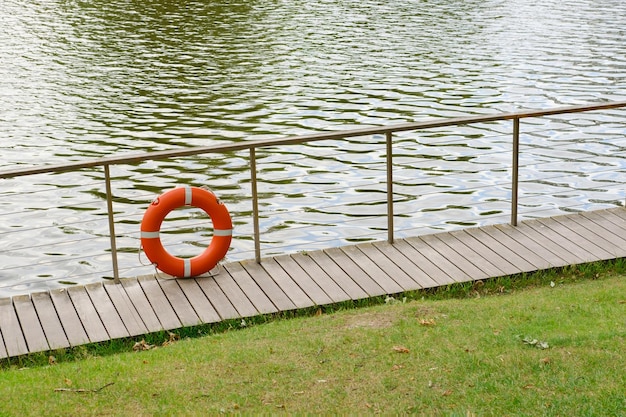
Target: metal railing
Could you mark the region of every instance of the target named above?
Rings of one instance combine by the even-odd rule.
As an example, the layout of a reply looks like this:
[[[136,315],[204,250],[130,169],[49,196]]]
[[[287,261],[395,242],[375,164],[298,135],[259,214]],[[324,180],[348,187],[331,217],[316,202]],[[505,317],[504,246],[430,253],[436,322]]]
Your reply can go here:
[[[88,168],[103,167],[105,180],[109,230],[114,280],[119,281],[119,276],[110,168],[113,165],[126,165],[151,160],[162,160],[206,154],[219,154],[245,150],[249,151],[255,261],[261,262],[261,244],[259,222],[259,200],[257,186],[257,163],[256,150],[262,148],[300,144],[318,141],[344,139],[363,136],[384,135],[386,143],[386,152],[387,240],[392,244],[394,240],[393,157],[394,146],[393,139],[394,133],[489,122],[513,120],[512,138],[511,225],[516,226],[518,219],[519,156],[520,140],[520,120],[530,118],[621,108],[626,106],[626,101],[621,101],[539,110],[533,110],[499,114],[439,119],[426,121],[332,132],[325,132],[306,135],[264,140],[246,141],[235,143],[162,151],[105,158],[54,165],[8,170],[0,172],[0,180],[39,174],[68,172]]]

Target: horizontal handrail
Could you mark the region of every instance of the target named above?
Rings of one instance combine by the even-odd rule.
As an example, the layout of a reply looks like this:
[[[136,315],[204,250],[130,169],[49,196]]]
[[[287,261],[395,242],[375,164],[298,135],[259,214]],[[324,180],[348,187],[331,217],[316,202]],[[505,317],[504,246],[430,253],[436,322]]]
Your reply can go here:
[[[53,164],[37,167],[15,169],[0,171],[0,178],[4,179],[46,173],[59,173],[100,166],[130,164],[151,160],[159,160],[171,158],[191,156],[209,153],[221,153],[275,146],[299,144],[307,142],[382,134],[479,123],[537,117],[626,107],[626,101],[618,101],[588,105],[582,105],[539,110],[530,110],[499,114],[438,119],[418,122],[413,122],[332,132],[322,132],[305,135],[271,139],[246,141],[183,149],[159,151],[104,158],[61,164]]]

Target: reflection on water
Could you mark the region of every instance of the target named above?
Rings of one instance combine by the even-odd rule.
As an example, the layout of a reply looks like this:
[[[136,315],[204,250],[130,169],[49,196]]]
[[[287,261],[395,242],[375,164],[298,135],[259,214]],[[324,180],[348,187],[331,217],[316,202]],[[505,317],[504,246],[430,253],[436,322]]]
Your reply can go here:
[[[3,0],[0,4],[0,169],[167,149],[444,117],[626,99],[626,3],[619,0],[533,1],[305,1],[137,1]],[[384,138],[372,137],[260,151],[259,174],[264,245],[270,253],[317,248],[386,236],[385,204]],[[29,177],[0,181],[0,293],[57,285],[61,279],[85,282],[111,275],[102,171],[85,169],[79,173]],[[506,220],[510,209],[510,123],[492,124],[398,134],[394,176],[395,223],[400,235]],[[527,216],[623,204],[626,144],[623,110],[525,121],[522,127],[523,137],[521,213]],[[252,258],[250,189],[247,154],[234,153],[113,168],[116,217],[125,274],[150,273],[137,259],[139,221],[149,201],[168,188],[185,184],[208,185],[227,203],[237,229],[229,259]],[[194,254],[212,235],[193,212],[184,213],[167,223],[173,238],[187,242],[178,251]]]

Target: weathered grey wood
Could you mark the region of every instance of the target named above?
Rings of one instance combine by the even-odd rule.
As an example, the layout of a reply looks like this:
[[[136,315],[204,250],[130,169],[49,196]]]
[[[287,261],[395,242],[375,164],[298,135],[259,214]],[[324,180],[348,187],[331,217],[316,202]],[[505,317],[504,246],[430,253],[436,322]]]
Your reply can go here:
[[[616,208],[605,210],[609,212],[614,215],[620,217],[623,221],[625,228],[626,226],[626,207],[616,207]]]
[[[1,325],[0,327],[0,359],[3,359],[9,357],[9,355],[6,350],[1,329]]]
[[[464,245],[448,233],[433,235],[431,246],[435,247],[443,255],[450,260],[473,279],[479,279],[486,278],[490,276],[498,276],[503,274],[488,261],[482,258],[471,248]],[[430,236],[424,236],[428,239]],[[437,240],[444,244],[438,243]]]
[[[619,232],[620,236],[626,235],[626,221],[620,216],[619,216],[612,211],[605,210],[601,210],[596,213],[596,216],[601,217],[606,219],[614,225],[614,229]]]
[[[71,346],[78,346],[89,343],[89,338],[86,332],[66,289],[56,289],[50,291],[51,299],[68,340]]]
[[[485,245],[488,248],[509,262],[522,272],[529,272],[534,270],[537,268],[521,256],[512,250],[503,243],[497,240],[489,234],[485,232],[484,228],[469,228],[462,231],[471,236],[475,241]]]
[[[230,263],[223,266],[226,269],[242,291],[246,294],[246,296],[254,306],[257,311],[262,314],[267,314],[279,311],[268,297],[261,289],[240,263]]]
[[[315,303],[317,305],[323,305],[332,303],[333,299],[327,294],[324,291],[289,255],[282,255],[274,258],[276,261],[285,271]]]
[[[28,348],[11,299],[9,298],[0,299],[0,329],[2,329],[3,337],[7,353],[9,357],[23,355],[28,353]]]
[[[306,256],[313,260],[324,272],[326,274],[332,278],[343,290],[351,296],[353,300],[368,298],[369,294],[342,269],[323,251],[311,251],[313,252],[308,252]]]
[[[417,265],[413,263],[410,259],[397,249],[399,240],[396,240],[393,245],[386,241],[374,242],[373,246],[378,250],[386,257],[390,260],[415,281],[418,286],[422,288],[430,288],[438,286],[440,285],[435,281]],[[443,273],[439,270],[437,270],[439,274]]]
[[[462,230],[450,232],[450,236],[456,239],[461,244],[469,250],[471,250],[476,253],[476,256],[471,259],[477,266],[493,277],[516,274],[522,271],[504,258],[499,255],[487,246],[473,237],[469,234]],[[488,265],[480,263],[482,260],[488,261]]]
[[[29,295],[22,295],[13,297],[13,303],[19,320],[22,325],[21,327],[29,352],[37,352],[46,351],[50,349],[40,322],[36,311]]]
[[[339,285],[308,255],[300,253],[297,253],[290,256],[306,274],[311,277],[328,296],[335,302],[340,302],[352,299],[352,296],[350,295]],[[355,287],[359,290],[356,294],[361,294],[362,290],[352,281],[350,279],[351,288]]]
[[[618,256],[618,251],[615,243],[613,243],[609,240],[611,236],[616,236],[611,233],[606,233],[605,229],[598,226],[589,220],[581,216],[578,216],[569,220],[560,216],[553,219],[557,222],[578,234],[584,236],[588,240],[604,250],[610,257],[605,259],[612,259]],[[626,240],[620,239],[624,241],[622,243],[626,248]]]
[[[214,307],[222,320],[232,319],[241,317],[228,298],[223,292],[216,282],[214,277],[203,277],[195,279],[198,285],[208,299]]]
[[[130,335],[118,313],[115,307],[104,288],[102,283],[95,283],[84,286],[109,336],[109,339],[115,339],[129,337]]]
[[[262,288],[264,292],[271,300],[278,310],[285,311],[296,309],[297,307],[282,289],[278,285],[267,272],[267,271],[254,261],[249,260],[239,262],[239,265],[244,268],[254,281]]]
[[[62,325],[55,309],[49,292],[42,292],[44,291],[31,294],[31,299],[32,301],[40,321],[47,341],[51,350],[69,347],[70,345]]]
[[[345,246],[340,248],[346,255],[352,259],[352,261],[362,269],[364,273],[368,275],[384,290],[386,294],[394,294],[403,292],[404,290],[401,286],[362,252],[355,246]]]
[[[186,327],[201,324],[202,322],[191,305],[174,277],[169,279],[161,279],[157,280],[164,294],[179,320],[182,325]]]
[[[176,329],[182,327],[182,324],[173,309],[168,300],[165,296],[157,280],[154,276],[143,276],[138,278],[138,281],[143,291],[159,321],[163,329],[167,330]]]
[[[560,231],[560,224],[553,222],[547,224],[540,219],[538,219],[528,223],[528,225],[542,235],[545,242],[554,242],[554,247],[559,247],[564,249],[566,253],[572,256],[571,260],[567,259],[565,260],[573,264],[582,262],[589,262],[598,258],[580,245],[585,243],[583,242],[570,240],[568,236],[564,236]],[[574,257],[578,259],[578,262],[573,261]]]
[[[68,288],[67,291],[80,320],[91,342],[94,343],[109,340],[109,336],[101,320],[97,311],[88,295],[84,286],[75,286]]]
[[[139,283],[139,278],[135,279],[126,279],[120,280],[125,293],[137,312],[149,332],[157,332],[164,329],[150,302],[144,292],[143,289]]]
[[[109,283],[105,283],[104,289],[113,304],[130,336],[135,336],[149,333],[148,329],[143,322],[135,307],[121,284]]]
[[[441,265],[437,265],[426,256],[419,251],[405,239],[399,239],[394,242],[393,246],[402,254],[421,270],[425,272],[431,279],[437,283],[437,286],[452,284],[456,282],[450,275],[449,271],[453,273],[457,270],[447,271],[441,268]],[[423,245],[423,242],[419,242],[418,245]]]
[[[515,239],[516,235],[511,236],[511,232],[508,228],[506,231],[498,229],[497,225],[483,227],[481,230],[511,252],[516,254],[521,258],[533,266],[533,270],[540,270],[552,267],[551,266],[550,262],[542,257],[541,255],[533,251],[522,242]],[[524,240],[532,241],[523,235],[519,236]],[[532,246],[537,249],[533,242]]]
[[[240,317],[251,317],[259,314],[254,306],[231,276],[226,269],[223,268],[219,275],[216,277],[216,282],[235,308]]]
[[[423,239],[418,237],[405,239],[406,242],[423,255],[423,257],[430,260],[446,273],[448,277],[452,278],[456,282],[464,282],[472,279],[472,277],[466,272],[457,266],[436,249],[433,245],[441,248],[443,243],[432,236],[426,235]],[[478,276],[482,275],[482,271]]]
[[[364,243],[356,245],[356,246],[367,258],[379,268],[389,277],[405,291],[413,291],[421,288],[422,287],[388,257],[383,254],[379,249],[371,243]]]
[[[377,296],[386,294],[386,291],[374,280],[367,274],[344,252],[338,248],[330,248],[323,251],[345,272],[345,273],[365,291],[371,296]]]
[[[585,254],[593,261],[610,258],[611,254],[607,252],[600,246],[596,245],[593,241],[593,236],[584,230],[578,230],[578,233],[554,219],[538,219],[537,221],[547,227],[549,227],[552,232],[562,236],[564,240],[570,243],[579,252],[576,252],[578,256],[582,258]],[[576,224],[573,222],[569,222],[572,227]],[[567,245],[565,249],[570,249]]]
[[[293,280],[273,258],[267,258],[262,260],[260,267],[262,267],[274,280],[283,291],[298,308],[304,308],[316,305],[313,301]],[[247,262],[242,264],[246,269],[252,268],[252,263]]]
[[[557,256],[545,247],[529,237],[525,234],[520,232],[519,226],[515,227],[507,225],[495,225],[493,228],[504,234],[517,243],[517,249],[518,253],[524,253],[525,259],[534,264],[543,264],[543,269],[554,267],[559,267],[564,265],[565,261],[561,258]],[[490,229],[486,228],[487,233],[492,233]],[[501,237],[494,235],[497,239],[501,239]],[[512,247],[510,243],[506,245],[512,248]],[[546,263],[543,263],[539,260],[542,260]]]
[[[518,225],[517,230],[531,239],[538,245],[552,253],[561,259],[560,263],[555,265],[562,266],[572,264],[579,264],[587,261],[587,257],[581,257],[570,250],[573,245],[568,245],[561,237],[557,235],[550,238],[550,231],[544,226],[534,221],[523,222]],[[565,246],[569,246],[571,248],[565,248]]]
[[[615,245],[616,249],[622,248],[626,248],[626,234],[622,235],[615,227],[615,225],[608,220],[591,212],[587,212],[585,213],[580,213],[580,217],[576,219],[586,227],[596,231],[605,239]]]
[[[200,319],[202,323],[214,323],[220,321],[220,316],[207,298],[195,279],[180,279],[175,282],[178,284],[197,315]]]

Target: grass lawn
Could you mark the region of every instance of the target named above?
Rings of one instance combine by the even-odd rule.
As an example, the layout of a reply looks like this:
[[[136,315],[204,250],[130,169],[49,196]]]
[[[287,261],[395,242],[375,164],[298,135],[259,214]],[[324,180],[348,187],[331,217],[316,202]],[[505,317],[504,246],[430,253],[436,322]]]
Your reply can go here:
[[[626,274],[608,271],[594,279],[562,279],[558,274],[530,288],[498,292],[498,281],[488,283],[490,296],[477,285],[463,298],[416,296],[412,300],[390,299],[377,305],[335,311],[250,324],[198,337],[186,337],[147,350],[131,351],[129,341],[106,353],[87,347],[74,350],[70,360],[60,351],[50,363],[15,361],[0,370],[0,415],[96,416],[211,415],[222,413],[262,414],[404,414],[458,416],[626,416]]]

